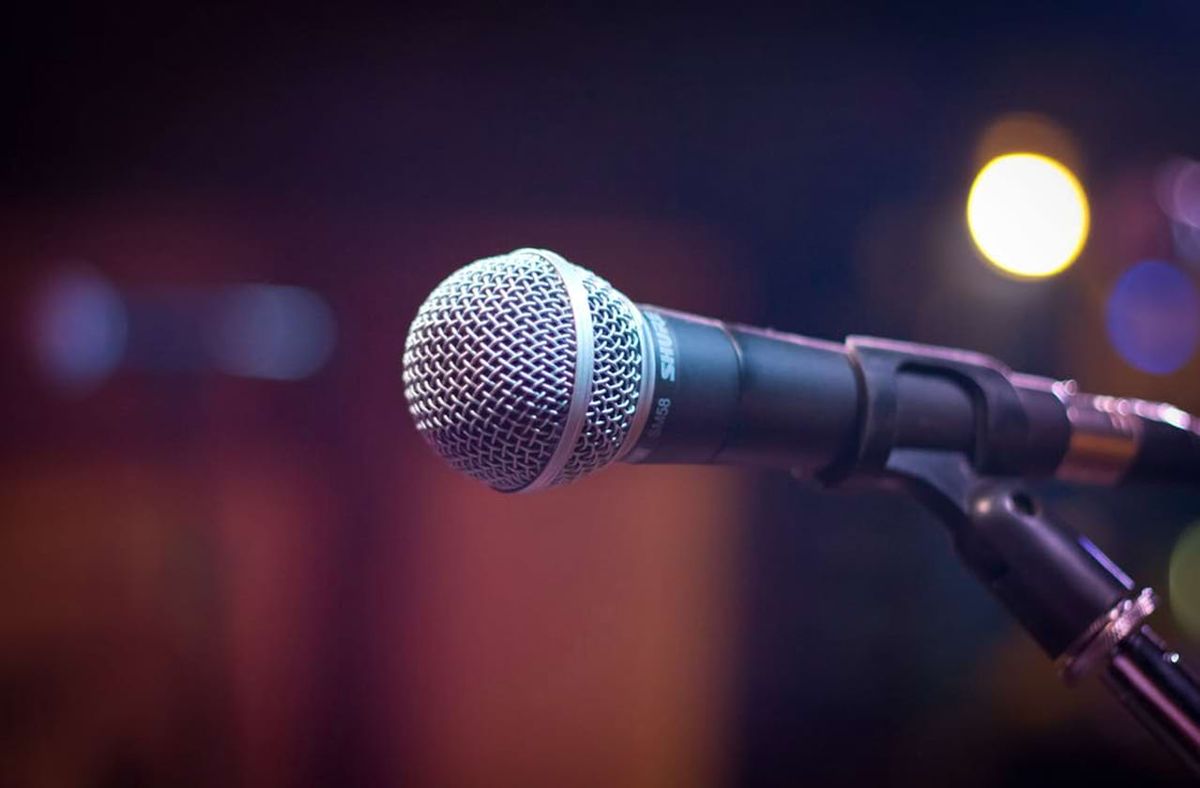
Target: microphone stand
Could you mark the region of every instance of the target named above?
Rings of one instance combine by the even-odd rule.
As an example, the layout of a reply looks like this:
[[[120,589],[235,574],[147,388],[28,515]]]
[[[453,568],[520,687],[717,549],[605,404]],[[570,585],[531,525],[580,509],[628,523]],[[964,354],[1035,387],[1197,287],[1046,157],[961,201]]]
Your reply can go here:
[[[1088,539],[1051,520],[1036,497],[1025,488],[1021,475],[1044,475],[1062,460],[1053,454],[1031,468],[1023,459],[1032,428],[1012,373],[990,357],[935,347],[852,336],[846,341],[863,392],[861,433],[856,453],[818,475],[818,480],[832,487],[844,482],[881,482],[910,492],[945,523],[962,560],[1057,664],[1061,677],[1069,686],[1094,673],[1136,718],[1200,777],[1200,681],[1144,622],[1157,606],[1152,589],[1135,590],[1134,582]],[[972,399],[977,434],[968,454],[961,445],[939,444],[937,431],[927,429],[916,432],[923,445],[912,445],[914,432],[899,429],[904,397],[925,397],[924,381],[928,376],[953,381]],[[1093,438],[1087,424],[1071,424],[1085,438]],[[908,394],[902,394],[899,380],[910,374]]]
[[[911,492],[946,523],[961,559],[1057,663],[1060,674],[1068,686],[1099,672],[1105,685],[1148,730],[1200,776],[1200,681],[1144,622],[1155,607],[1155,596],[1149,588],[1136,592],[1133,582],[1089,540],[1048,519],[1039,501],[1018,480],[979,476],[964,456],[950,451],[896,448],[890,452],[882,477]]]

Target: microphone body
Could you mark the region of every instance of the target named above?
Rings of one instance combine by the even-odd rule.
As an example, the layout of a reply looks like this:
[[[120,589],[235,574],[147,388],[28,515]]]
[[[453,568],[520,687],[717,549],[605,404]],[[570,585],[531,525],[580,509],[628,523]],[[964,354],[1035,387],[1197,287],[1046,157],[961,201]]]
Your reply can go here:
[[[669,463],[742,463],[788,469],[819,469],[828,466],[849,450],[855,439],[859,417],[858,381],[845,348],[836,344],[721,323],[656,307],[639,305],[647,323],[653,384],[649,401],[640,405],[650,410],[644,430],[625,460],[632,462]]]
[[[981,472],[1099,483],[1146,480],[1200,482],[1200,440],[1190,416],[1166,404],[1080,394],[1073,383],[1014,373],[987,355],[858,336],[840,344],[769,330],[730,324],[642,304],[651,354],[656,357],[648,422],[625,461],[655,463],[738,463],[780,468],[832,482],[848,473],[881,471],[888,452],[899,447],[964,453]]]
[[[853,474],[881,474],[895,449],[925,449],[959,453],[982,475],[1048,477],[1101,484],[1143,480],[1194,483],[1200,481],[1200,420],[1167,404],[1079,393],[1074,383],[1014,373],[992,358],[972,352],[855,336],[841,344],[723,322],[648,305],[635,305],[603,279],[547,250],[524,249],[472,263],[445,280],[426,300],[409,330],[404,357],[405,395],[421,435],[454,467],[503,491],[525,491],[570,482],[616,461],[640,463],[732,463],[774,467],[832,485]]]

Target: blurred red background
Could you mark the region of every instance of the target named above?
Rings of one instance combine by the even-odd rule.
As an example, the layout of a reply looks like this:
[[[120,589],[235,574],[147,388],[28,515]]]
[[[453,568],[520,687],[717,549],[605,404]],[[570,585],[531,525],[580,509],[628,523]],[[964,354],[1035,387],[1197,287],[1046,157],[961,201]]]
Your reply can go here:
[[[829,338],[865,332],[983,350],[1029,372],[1078,378],[1086,389],[1163,399],[1200,411],[1196,357],[1166,376],[1135,370],[1105,337],[1105,302],[1119,274],[1136,260],[1169,258],[1197,278],[1153,192],[1156,167],[1171,156],[1199,156],[1190,5],[1131,20],[1096,9],[1003,15],[982,7],[953,13],[800,9],[755,15],[352,8],[315,12],[195,5],[127,15],[108,8],[48,14],[12,29],[15,120],[6,131],[0,284],[5,319],[0,457],[0,783],[16,785],[371,785],[1064,784],[1096,775],[1159,786],[1183,780],[1176,766],[1097,689],[1064,690],[1046,660],[958,566],[937,524],[910,502],[884,493],[843,496],[812,491],[785,477],[714,468],[617,467],[581,484],[535,496],[501,496],[452,473],[420,442],[405,411],[399,364],[408,323],[430,288],[464,262],[527,245],[556,249],[641,301]],[[1037,111],[1071,129],[1094,212],[1094,232],[1081,260],[1059,279],[1033,284],[1003,278],[980,262],[962,226],[962,203],[988,126],[1014,109]],[[228,374],[206,357],[206,298],[245,282],[304,288],[327,304],[337,330],[329,360],[297,380],[263,380]],[[1200,511],[1194,491],[1084,492],[1048,487],[1049,501],[1143,582],[1168,592],[1171,551]],[[38,356],[39,294],[82,271],[113,288],[128,308],[126,356],[96,380],[65,379]],[[1197,641],[1169,608],[1200,601],[1171,598],[1155,624],[1194,652]]]

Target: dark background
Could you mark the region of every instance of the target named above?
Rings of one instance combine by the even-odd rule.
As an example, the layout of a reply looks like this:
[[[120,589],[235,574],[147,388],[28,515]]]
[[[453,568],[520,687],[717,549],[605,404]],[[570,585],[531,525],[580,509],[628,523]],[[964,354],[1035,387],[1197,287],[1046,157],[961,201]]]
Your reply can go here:
[[[428,290],[463,262],[520,246],[545,245],[598,272],[636,299],[832,339],[856,332],[979,349],[1027,372],[1077,378],[1085,389],[1160,399],[1200,411],[1200,361],[1157,377],[1123,363],[1104,334],[1104,297],[1121,271],[1141,258],[1174,259],[1170,223],[1154,203],[1155,172],[1170,157],[1200,155],[1200,11],[1184,1],[1124,7],[1101,4],[814,5],[677,10],[552,5],[476,7],[192,5],[47,9],[6,23],[0,186],[4,334],[0,559],[0,774],[7,785],[555,784],[1068,785],[1095,778],[1181,785],[1185,775],[1095,687],[1062,689],[1049,663],[958,565],[937,523],[902,497],[815,492],[787,478],[727,469],[620,469],[546,496],[500,497],[448,472],[420,443],[404,410],[399,361],[407,325]],[[1039,282],[1012,281],[987,267],[972,248],[961,215],[987,128],[1010,112],[1031,113],[1062,131],[1093,206],[1093,232],[1082,258],[1061,277]],[[328,364],[304,381],[250,381],[207,368],[179,295],[247,281],[305,286],[328,301],[338,338]],[[134,303],[127,362],[92,386],[64,385],[37,366],[30,327],[39,289],[83,265]],[[1196,492],[1047,489],[1053,508],[1165,597],[1172,546],[1200,513]],[[1155,624],[1193,654],[1200,643],[1172,614],[1170,598]]]

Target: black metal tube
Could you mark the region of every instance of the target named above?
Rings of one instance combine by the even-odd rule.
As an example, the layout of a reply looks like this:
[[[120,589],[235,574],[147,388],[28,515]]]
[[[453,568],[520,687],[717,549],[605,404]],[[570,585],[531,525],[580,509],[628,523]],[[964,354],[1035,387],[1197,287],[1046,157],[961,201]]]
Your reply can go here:
[[[1182,662],[1178,654],[1168,649],[1149,627],[1143,627],[1117,646],[1103,681],[1134,716],[1161,741],[1181,758],[1193,772],[1200,776],[1200,681]]]

